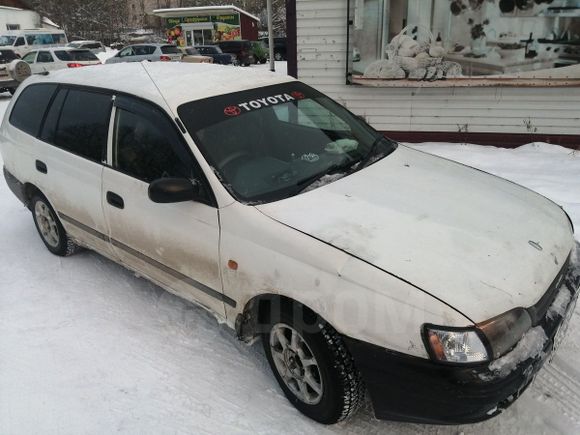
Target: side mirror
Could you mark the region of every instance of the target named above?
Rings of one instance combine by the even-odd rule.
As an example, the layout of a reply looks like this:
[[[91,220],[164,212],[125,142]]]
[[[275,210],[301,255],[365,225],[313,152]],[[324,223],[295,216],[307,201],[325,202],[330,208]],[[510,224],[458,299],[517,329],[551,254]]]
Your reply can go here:
[[[156,180],[155,180],[149,185],[148,192],[149,198],[156,203],[175,203],[195,200],[201,198],[201,190],[199,182],[196,180],[191,181],[191,180],[184,178],[161,178]]]

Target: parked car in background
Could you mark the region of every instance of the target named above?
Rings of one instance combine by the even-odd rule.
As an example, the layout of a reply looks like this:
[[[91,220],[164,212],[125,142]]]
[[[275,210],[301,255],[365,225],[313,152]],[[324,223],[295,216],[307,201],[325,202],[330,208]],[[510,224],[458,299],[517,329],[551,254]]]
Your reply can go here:
[[[188,63],[213,63],[214,59],[210,56],[206,56],[201,54],[196,48],[192,47],[182,47],[180,49],[183,55],[181,61]]]
[[[257,63],[264,64],[268,59],[268,49],[264,44],[262,41],[252,41],[251,43],[252,51],[256,65]]]
[[[46,47],[61,46],[66,45],[68,41],[65,33],[61,30],[37,29],[28,30],[6,31],[0,35],[0,47],[10,47],[14,49],[14,51],[22,57],[31,50]]]
[[[94,53],[87,49],[78,49],[67,47],[57,47],[31,51],[21,59],[29,64],[33,74],[40,74],[61,69],[82,67],[86,66],[99,65],[102,63]]]
[[[331,424],[353,415],[369,395],[377,418],[444,424],[472,423],[494,417],[516,401],[562,341],[576,305],[580,283],[580,245],[575,241],[572,220],[560,206],[531,190],[467,166],[396,143],[317,90],[293,78],[261,71],[178,63],[144,63],[100,67],[99,75],[86,68],[27,79],[7,108],[0,129],[0,146],[7,185],[29,210],[41,240],[52,254],[65,257],[74,253],[80,246],[90,248],[183,298],[204,307],[247,343],[261,338],[265,354],[281,390],[299,411],[320,423]],[[228,401],[227,391],[215,392]]]
[[[231,65],[238,65],[238,61],[235,55],[223,52],[219,46],[213,45],[200,45],[195,47],[201,55],[212,57],[214,64]]]
[[[254,57],[252,53],[252,47],[250,41],[246,40],[234,40],[232,41],[223,41],[218,43],[218,45],[224,53],[229,53],[235,55],[237,59],[239,64],[244,66],[248,66],[255,63]]]
[[[7,91],[13,94],[22,81],[31,75],[31,69],[27,63],[22,60],[14,50],[8,48],[0,49],[0,92],[5,92]]]
[[[106,50],[105,46],[99,41],[85,40],[87,41],[74,41],[67,44],[67,47],[82,49],[88,49],[96,54],[105,52]]]
[[[106,64],[125,62],[158,61],[180,61],[183,56],[182,52],[175,45],[167,44],[135,44],[127,46],[119,51],[116,55],[110,58],[105,61]]]
[[[274,57],[276,61],[286,60],[287,56],[287,41],[286,37],[274,37]],[[259,40],[265,44],[267,50],[269,50],[269,40],[266,36],[266,38],[262,38]]]

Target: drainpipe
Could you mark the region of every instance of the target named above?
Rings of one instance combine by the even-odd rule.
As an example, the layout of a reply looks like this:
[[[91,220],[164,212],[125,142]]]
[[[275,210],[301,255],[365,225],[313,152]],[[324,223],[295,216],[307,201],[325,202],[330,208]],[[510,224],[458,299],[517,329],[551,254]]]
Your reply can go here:
[[[273,23],[272,0],[267,0],[267,7],[268,33],[270,64],[270,71],[275,72],[274,46]]]

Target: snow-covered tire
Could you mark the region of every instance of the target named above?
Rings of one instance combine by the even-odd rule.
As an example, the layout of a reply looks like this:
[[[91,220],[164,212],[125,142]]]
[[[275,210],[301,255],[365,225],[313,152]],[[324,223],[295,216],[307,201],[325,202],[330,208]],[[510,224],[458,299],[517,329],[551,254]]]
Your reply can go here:
[[[31,69],[29,64],[19,59],[15,59],[9,63],[7,68],[10,75],[13,79],[19,82],[23,81],[27,78],[31,76]]]
[[[54,210],[44,196],[38,194],[33,196],[30,203],[34,222],[41,239],[49,251],[54,254],[60,256],[68,256],[73,254],[80,248],[67,234]]]
[[[346,419],[354,415],[364,401],[365,393],[365,388],[360,374],[356,368],[353,359],[345,345],[341,336],[327,323],[319,321],[314,324],[307,324],[298,316],[293,316],[288,313],[282,313],[277,320],[273,319],[266,332],[262,336],[264,350],[273,372],[279,384],[289,401],[301,412],[312,419],[323,424],[333,424]],[[319,386],[322,392],[310,391],[316,399],[308,403],[292,390],[292,383],[288,383],[284,378],[292,377],[288,364],[284,373],[278,367],[273,358],[278,358],[278,365],[282,364],[281,353],[276,350],[272,342],[280,343],[274,337],[281,329],[287,332],[287,336],[290,341],[294,330],[304,343],[302,353],[307,353],[304,359],[310,365],[313,357],[320,380]],[[298,364],[302,369],[302,379],[306,378],[304,366]],[[298,389],[297,381],[293,389]]]

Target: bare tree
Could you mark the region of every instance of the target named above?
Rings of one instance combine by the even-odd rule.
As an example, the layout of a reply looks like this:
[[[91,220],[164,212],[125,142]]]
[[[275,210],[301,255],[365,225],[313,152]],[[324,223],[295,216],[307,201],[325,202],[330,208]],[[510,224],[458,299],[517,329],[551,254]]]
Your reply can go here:
[[[117,39],[127,26],[127,17],[128,11],[127,0],[30,0],[31,5],[42,15],[47,17],[62,27],[71,39],[98,39],[107,42]]]

